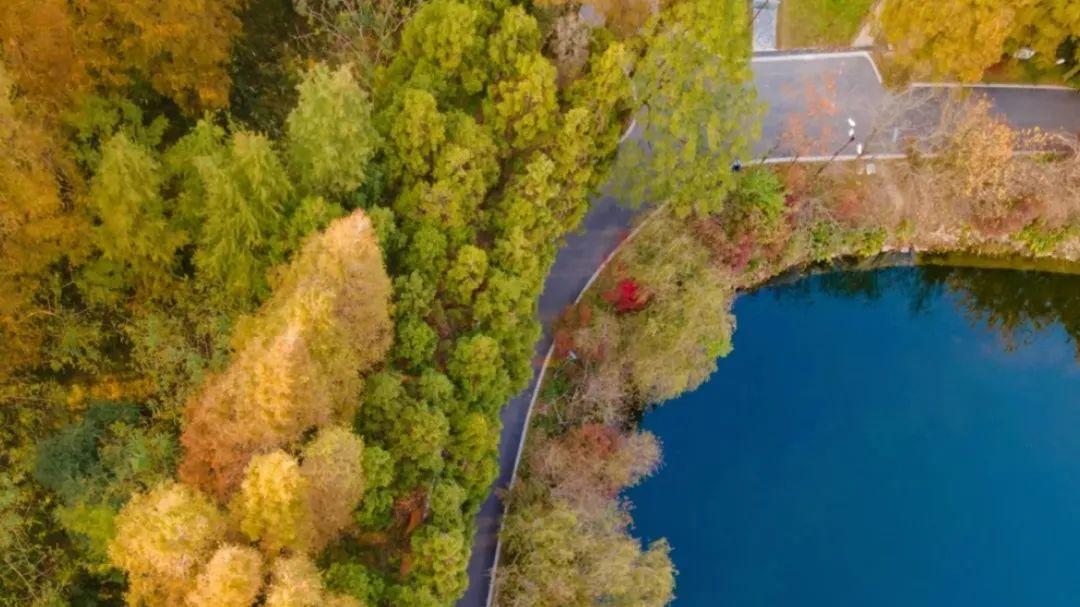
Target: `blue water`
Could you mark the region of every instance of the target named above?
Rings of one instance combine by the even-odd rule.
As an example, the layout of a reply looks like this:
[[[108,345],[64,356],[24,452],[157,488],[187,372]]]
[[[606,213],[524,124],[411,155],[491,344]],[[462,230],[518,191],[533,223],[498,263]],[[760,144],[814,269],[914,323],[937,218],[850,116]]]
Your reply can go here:
[[[874,273],[876,297],[835,294],[835,278],[818,277],[740,297],[734,307],[738,322],[734,351],[704,386],[646,415],[642,426],[660,436],[664,446],[664,468],[628,494],[634,504],[635,533],[646,540],[668,537],[678,572],[675,606],[718,606],[1037,606],[1080,605],[1080,372],[1073,344],[1059,324],[1050,324],[1010,352],[1000,334],[972,318],[961,296],[946,289],[922,289],[920,269],[902,268]],[[1024,292],[1026,275],[1011,272],[1007,283]],[[1068,299],[1080,294],[1080,285],[1069,284]]]

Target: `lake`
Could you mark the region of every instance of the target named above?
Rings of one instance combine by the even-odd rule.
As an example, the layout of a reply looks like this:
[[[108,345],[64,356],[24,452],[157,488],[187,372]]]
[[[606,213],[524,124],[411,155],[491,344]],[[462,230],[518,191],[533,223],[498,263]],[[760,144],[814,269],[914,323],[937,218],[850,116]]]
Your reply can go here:
[[[664,465],[656,475],[626,493],[634,504],[635,534],[646,540],[668,537],[677,570],[676,606],[1000,606],[1080,605],[1080,368],[1072,335],[1080,335],[1080,277],[1030,272],[906,267],[866,272],[839,272],[766,287],[737,299],[735,349],[704,386],[645,415],[642,424],[664,442]]]

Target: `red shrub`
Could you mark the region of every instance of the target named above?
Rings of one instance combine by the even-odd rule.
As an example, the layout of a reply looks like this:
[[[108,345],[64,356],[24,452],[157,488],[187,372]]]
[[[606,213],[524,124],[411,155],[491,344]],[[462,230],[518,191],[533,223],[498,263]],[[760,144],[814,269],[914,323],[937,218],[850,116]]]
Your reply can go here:
[[[647,292],[633,279],[622,279],[614,287],[603,294],[603,298],[614,307],[618,313],[626,313],[640,310],[644,308],[648,300]]]

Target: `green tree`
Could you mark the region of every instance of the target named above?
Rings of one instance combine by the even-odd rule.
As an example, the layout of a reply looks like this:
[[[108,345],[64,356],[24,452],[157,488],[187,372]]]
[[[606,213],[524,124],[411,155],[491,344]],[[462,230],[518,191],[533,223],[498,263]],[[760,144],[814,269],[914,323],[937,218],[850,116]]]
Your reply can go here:
[[[202,156],[194,160],[205,194],[201,208],[202,223],[198,237],[195,261],[201,278],[222,287],[227,294],[239,298],[265,295],[266,289],[265,271],[274,260],[270,255],[276,241],[281,235],[292,186],[270,140],[262,135],[240,131],[232,135],[228,150],[221,156]]]
[[[358,188],[366,178],[368,165],[378,144],[378,136],[371,122],[372,106],[366,94],[355,81],[349,69],[344,66],[332,72],[325,65],[318,65],[307,72],[302,82],[298,85],[299,101],[286,120],[287,147],[290,166],[302,190],[326,195],[345,195]]]
[[[745,158],[756,132],[756,122],[760,111],[750,84],[749,47],[745,42],[748,5],[738,0],[688,0],[670,5],[653,21],[645,35],[647,49],[634,74],[634,84],[641,112],[637,115],[642,137],[620,154],[620,176],[630,187],[635,200],[669,204],[678,216],[694,213],[701,215],[719,210],[735,184],[731,166],[736,159]]]
[[[498,142],[505,143],[504,152],[526,149],[551,130],[555,123],[558,110],[556,99],[556,70],[553,64],[539,53],[517,55],[512,76],[491,85],[491,94],[484,109],[485,117],[491,123]]]
[[[488,410],[501,405],[501,398],[508,390],[508,377],[500,362],[500,349],[497,341],[488,335],[478,334],[458,340],[447,368],[449,377],[456,382],[463,395],[468,402],[476,404]]]
[[[130,283],[152,292],[161,292],[170,281],[175,251],[183,243],[183,235],[171,231],[165,216],[165,203],[161,193],[162,178],[160,165],[149,150],[133,142],[120,132],[104,144],[100,163],[89,192],[89,207],[97,221],[94,242],[101,255],[100,261],[92,266],[89,280],[107,280],[106,275],[119,274],[122,280],[130,275]]]
[[[439,111],[435,97],[424,89],[406,89],[401,92],[401,107],[396,111],[391,119],[389,136],[391,140],[391,168],[400,180],[408,180],[427,176],[433,170],[435,154],[446,139],[445,119]]]
[[[481,286],[487,271],[487,257],[483,249],[470,245],[466,245],[459,250],[456,258],[447,273],[448,295],[451,302],[466,305],[471,301],[473,293]]]
[[[415,88],[431,90],[437,97],[449,100],[480,92],[485,84],[487,74],[481,59],[485,44],[481,28],[489,16],[480,3],[464,2],[453,0],[438,0],[424,4],[415,12],[402,33],[398,52],[387,71],[387,78],[393,83],[409,83]]]
[[[437,599],[444,603],[453,601],[463,593],[468,581],[465,571],[470,545],[465,537],[462,528],[451,531],[440,531],[432,527],[426,527],[412,537],[411,543],[414,557],[414,575],[418,584],[428,588]]]

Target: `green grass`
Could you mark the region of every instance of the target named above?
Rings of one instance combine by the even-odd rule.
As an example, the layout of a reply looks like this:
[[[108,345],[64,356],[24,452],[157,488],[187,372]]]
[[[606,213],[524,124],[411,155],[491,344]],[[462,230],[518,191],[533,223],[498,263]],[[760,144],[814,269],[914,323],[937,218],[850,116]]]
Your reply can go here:
[[[781,0],[779,18],[779,47],[784,48],[797,48],[849,46],[856,35],[862,23],[874,4],[874,0]]]

